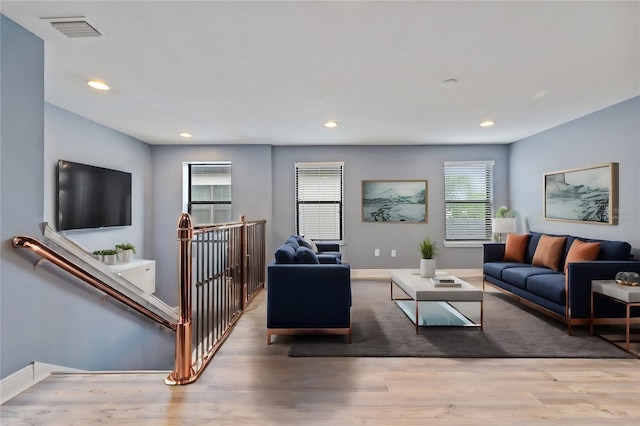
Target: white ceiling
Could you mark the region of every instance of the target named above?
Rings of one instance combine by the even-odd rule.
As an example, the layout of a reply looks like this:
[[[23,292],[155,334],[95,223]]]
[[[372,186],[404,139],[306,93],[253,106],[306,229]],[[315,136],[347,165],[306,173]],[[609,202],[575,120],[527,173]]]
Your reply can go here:
[[[151,144],[236,144],[311,145],[509,143],[636,96],[640,95],[640,2],[544,1],[288,1],[1,1],[1,12],[45,41],[45,101]],[[66,38],[41,17],[82,16],[104,35],[91,38]],[[99,93],[84,84],[90,78],[104,79],[113,89]],[[488,118],[497,121],[494,127],[482,128],[477,124]],[[322,127],[327,119],[340,122],[335,130]],[[441,87],[441,82],[454,77],[459,83],[452,87]],[[184,130],[194,135],[187,141],[177,135]]]

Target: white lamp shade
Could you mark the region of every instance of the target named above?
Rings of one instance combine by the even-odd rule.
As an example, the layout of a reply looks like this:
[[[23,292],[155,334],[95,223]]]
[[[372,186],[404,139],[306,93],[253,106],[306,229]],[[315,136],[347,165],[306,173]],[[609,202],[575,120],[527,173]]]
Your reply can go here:
[[[509,233],[514,233],[516,230],[516,218],[492,218],[492,232],[496,234]]]

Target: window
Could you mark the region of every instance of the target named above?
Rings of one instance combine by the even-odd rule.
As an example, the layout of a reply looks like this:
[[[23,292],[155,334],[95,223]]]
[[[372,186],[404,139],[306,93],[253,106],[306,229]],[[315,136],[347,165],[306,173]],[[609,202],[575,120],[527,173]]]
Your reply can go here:
[[[493,171],[494,162],[444,162],[445,197],[445,243],[459,243],[480,242],[491,240],[492,233],[491,226],[491,219],[493,207]]]
[[[343,173],[344,163],[340,162],[330,163],[295,163],[296,233],[314,240],[342,242],[343,238]]]
[[[230,222],[231,220],[231,162],[218,162],[216,163],[188,163],[188,211],[192,218],[193,225],[201,225]]]

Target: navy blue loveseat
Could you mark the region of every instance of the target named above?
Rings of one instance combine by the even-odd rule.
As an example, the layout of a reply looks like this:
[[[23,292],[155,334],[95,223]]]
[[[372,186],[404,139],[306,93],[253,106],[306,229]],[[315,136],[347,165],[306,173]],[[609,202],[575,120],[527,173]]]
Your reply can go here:
[[[524,256],[524,262],[504,261],[505,243],[489,243],[484,245],[483,258],[483,268],[484,282],[491,284],[515,296],[519,301],[567,324],[569,335],[573,325],[584,325],[589,324],[591,313],[591,280],[613,279],[616,273],[622,271],[631,271],[640,272],[640,262],[632,260],[630,253],[631,247],[627,242],[589,239],[566,235],[547,235],[567,238],[557,271],[544,267],[531,265],[539,241],[543,233],[530,232]],[[593,261],[572,262],[568,264],[565,276],[565,260],[572,243],[577,239],[586,242],[596,242],[600,244],[597,260]],[[624,317],[624,306],[609,300],[601,299],[596,305],[594,323],[616,322],[615,319]],[[638,315],[639,311],[631,314]]]
[[[352,340],[351,317],[351,294],[350,265],[342,262],[337,245],[324,245],[316,243],[318,250],[328,250],[321,254],[301,243],[301,237],[293,236],[277,249],[275,255],[276,260],[267,266],[267,342],[271,344],[271,336],[281,334],[343,334],[348,336],[349,344]]]

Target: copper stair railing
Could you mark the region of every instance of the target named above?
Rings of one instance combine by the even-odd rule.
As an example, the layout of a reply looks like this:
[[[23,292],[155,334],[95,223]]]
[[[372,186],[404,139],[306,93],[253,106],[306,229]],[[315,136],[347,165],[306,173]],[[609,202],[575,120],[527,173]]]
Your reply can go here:
[[[118,291],[83,268],[74,263],[50,248],[43,243],[36,239],[28,236],[17,236],[13,238],[13,246],[25,248],[30,250],[42,258],[47,260],[69,273],[89,284],[100,291],[108,295],[154,321],[172,330],[176,331],[176,324],[169,321],[127,296]]]
[[[195,382],[228,336],[247,305],[264,286],[266,274],[265,248],[266,244],[266,220],[247,222],[242,216],[240,222],[209,226],[194,229],[189,215],[183,212],[178,223],[180,286],[179,310],[177,323],[171,322],[119,291],[84,268],[63,256],[35,238],[27,236],[17,236],[12,239],[14,247],[27,249],[150,319],[176,332],[175,345],[175,368],[164,381],[169,385],[181,385]]]

